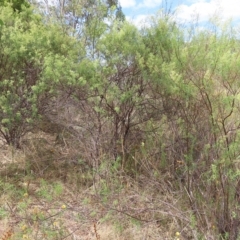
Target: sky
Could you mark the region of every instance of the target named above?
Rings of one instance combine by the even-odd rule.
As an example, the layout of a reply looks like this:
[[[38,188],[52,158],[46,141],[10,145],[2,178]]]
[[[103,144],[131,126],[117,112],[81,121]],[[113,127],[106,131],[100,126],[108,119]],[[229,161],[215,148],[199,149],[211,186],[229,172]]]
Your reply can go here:
[[[119,0],[122,9],[128,20],[130,20],[138,26],[141,26],[149,15],[153,15],[157,13],[161,8],[170,9],[176,11],[178,19],[183,22],[190,22],[198,18],[198,23],[203,23],[207,21],[212,17],[216,15],[220,16],[221,20],[228,20],[230,19],[234,22],[238,24],[240,23],[240,0]]]

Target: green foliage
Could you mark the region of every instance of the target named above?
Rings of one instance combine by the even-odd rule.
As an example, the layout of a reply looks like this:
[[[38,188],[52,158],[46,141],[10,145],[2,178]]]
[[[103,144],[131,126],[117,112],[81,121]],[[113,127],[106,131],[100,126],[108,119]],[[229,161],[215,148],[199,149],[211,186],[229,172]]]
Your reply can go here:
[[[0,7],[6,6],[6,5],[10,4],[11,8],[15,11],[13,12],[19,12],[17,13],[24,11],[25,8],[29,8],[30,7],[30,3],[29,5],[28,1],[24,0],[1,0],[0,3]]]
[[[61,183],[58,183],[50,184],[46,181],[43,179],[41,179],[40,187],[38,191],[38,195],[44,198],[48,201],[52,201],[55,198],[57,198],[62,195],[63,191],[63,187]]]
[[[0,210],[0,219],[3,219],[8,216],[8,211],[3,207],[1,207]]]
[[[47,14],[40,16],[30,7],[24,7],[24,2],[18,1],[17,5],[3,3],[0,8],[0,132],[8,144],[20,147],[21,138],[36,124],[36,120],[52,111],[61,109],[57,117],[50,120],[58,122],[65,107],[73,110],[62,124],[66,129],[70,129],[74,137],[78,141],[77,150],[98,176],[106,176],[99,180],[99,194],[104,202],[108,202],[112,186],[120,190],[122,186],[114,177],[121,171],[134,177],[146,174],[155,179],[167,171],[173,182],[173,190],[184,189],[192,211],[190,215],[190,224],[193,229],[203,226],[208,228],[210,222],[216,223],[220,236],[234,236],[234,223],[239,217],[239,149],[240,137],[239,130],[240,82],[240,65],[239,42],[237,34],[226,25],[216,24],[217,32],[205,31],[189,31],[189,36],[176,22],[173,17],[160,15],[149,20],[149,25],[141,30],[124,20],[118,1],[84,1],[80,4],[76,1],[72,1],[47,8]],[[38,194],[50,201],[49,190],[55,198],[62,194],[63,189],[60,183],[49,188],[47,182],[42,181]],[[12,8],[18,12],[16,15]],[[107,176],[113,181],[108,181]],[[60,108],[55,107],[64,104]]]
[[[13,14],[10,7],[2,7],[0,10],[0,19],[2,19],[3,24],[1,28],[1,41],[0,46],[1,50],[0,71],[1,75],[0,80],[0,90],[1,94],[0,101],[0,131],[7,143],[20,148],[20,140],[23,135],[30,130],[34,120],[38,118],[44,111],[55,91],[53,87],[67,75],[70,82],[73,78],[77,78],[76,74],[68,74],[74,64],[74,55],[71,56],[73,61],[69,61],[68,56],[73,53],[69,49],[73,49],[74,41],[69,37],[61,35],[58,26],[50,25],[44,25],[41,21],[41,17],[27,10],[18,15]]]

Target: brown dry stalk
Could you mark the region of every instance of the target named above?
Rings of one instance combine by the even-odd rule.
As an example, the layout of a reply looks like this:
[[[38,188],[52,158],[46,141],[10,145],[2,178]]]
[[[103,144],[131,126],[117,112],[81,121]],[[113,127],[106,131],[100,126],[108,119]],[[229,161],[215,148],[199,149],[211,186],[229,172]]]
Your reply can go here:
[[[97,231],[96,223],[94,221],[94,232],[97,240],[100,240],[100,236]]]
[[[13,234],[13,228],[11,227],[9,227],[4,233],[1,237],[0,240],[9,240]]]

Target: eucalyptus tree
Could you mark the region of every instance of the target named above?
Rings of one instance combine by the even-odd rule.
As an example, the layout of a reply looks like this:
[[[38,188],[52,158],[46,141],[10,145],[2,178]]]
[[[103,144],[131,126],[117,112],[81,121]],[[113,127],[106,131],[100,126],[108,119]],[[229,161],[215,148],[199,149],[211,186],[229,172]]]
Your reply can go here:
[[[25,0],[1,0],[0,2],[0,6],[5,6],[9,4],[15,12],[19,12],[23,11],[24,8],[29,8],[30,6],[29,2]]]
[[[101,36],[107,29],[108,25],[112,23],[114,19],[118,19],[122,22],[125,18],[120,5],[117,0],[57,0],[53,1],[43,0],[41,1],[35,1],[35,5],[37,5],[40,10],[47,20],[57,22],[62,26],[62,31],[68,35],[76,37],[79,41],[84,43],[85,49],[86,47],[88,53],[88,57],[94,58],[96,53],[96,43]]]

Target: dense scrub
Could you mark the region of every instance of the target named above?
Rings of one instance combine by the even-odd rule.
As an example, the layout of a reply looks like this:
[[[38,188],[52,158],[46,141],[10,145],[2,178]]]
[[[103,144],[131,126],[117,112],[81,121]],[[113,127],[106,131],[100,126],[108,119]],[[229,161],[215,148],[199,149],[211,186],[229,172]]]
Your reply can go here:
[[[118,173],[137,179],[143,176],[156,183],[164,176],[168,176],[169,191],[179,191],[184,201],[180,210],[191,209],[191,223],[187,223],[192,232],[192,239],[238,239],[239,219],[239,158],[240,154],[239,141],[240,59],[240,44],[236,32],[228,25],[214,23],[212,28],[208,27],[204,30],[180,28],[174,16],[161,13],[149,20],[148,26],[139,29],[125,20],[118,3],[112,1],[81,2],[76,9],[72,1],[64,6],[51,6],[41,5],[24,8],[18,13],[6,4],[0,7],[0,134],[7,144],[23,149],[25,135],[40,130],[56,135],[56,143],[62,144],[76,154],[75,157],[97,172],[101,172],[103,167],[117,169]],[[180,226],[186,224],[183,219],[179,218]],[[99,174],[103,179],[107,176]]]

